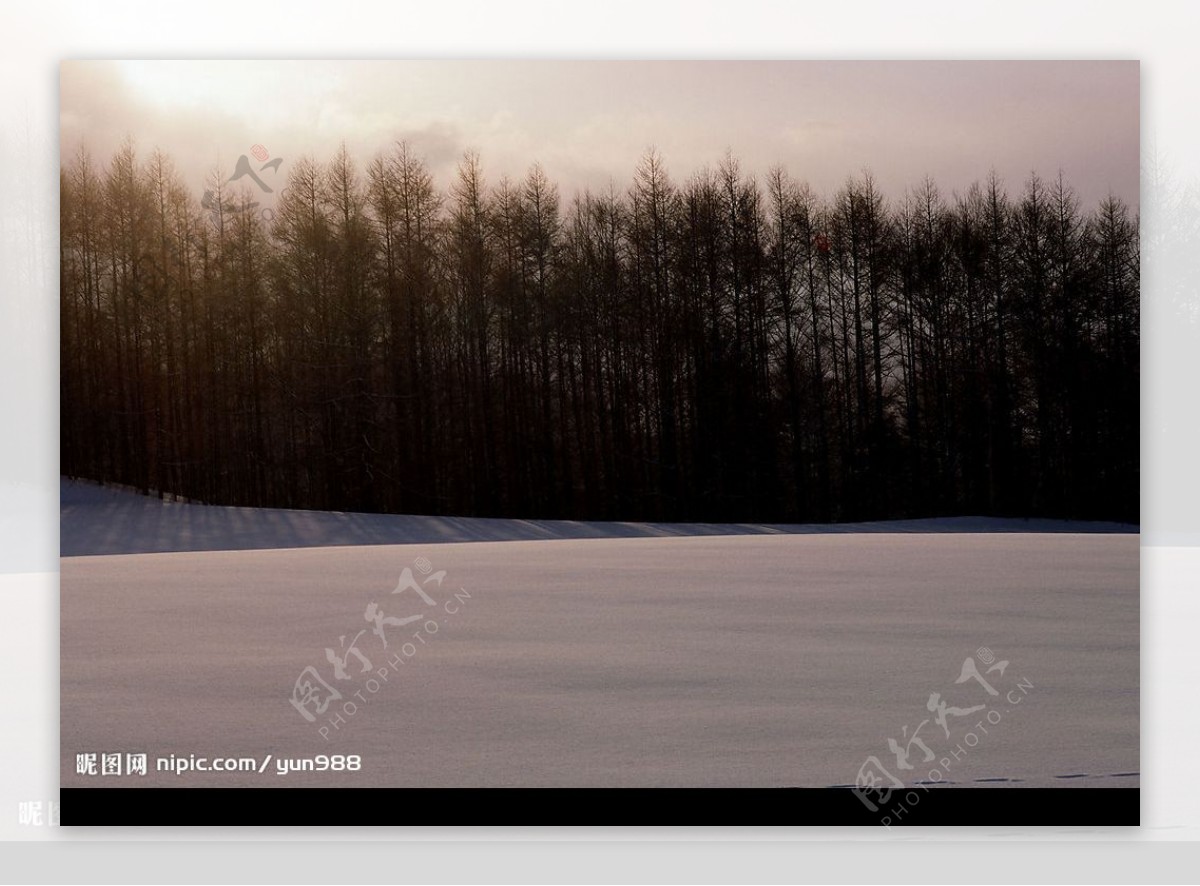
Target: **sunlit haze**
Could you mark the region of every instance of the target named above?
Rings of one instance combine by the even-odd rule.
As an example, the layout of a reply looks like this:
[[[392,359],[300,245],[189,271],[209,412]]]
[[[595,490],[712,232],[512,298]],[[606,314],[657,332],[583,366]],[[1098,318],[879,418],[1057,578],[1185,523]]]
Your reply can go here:
[[[625,62],[453,61],[69,61],[61,67],[61,149],[67,159],[83,144],[101,162],[128,137],[143,155],[158,146],[170,156],[189,185],[198,192],[211,169],[232,170],[239,156],[262,144],[286,177],[290,161],[304,154],[325,160],[343,141],[360,164],[403,138],[425,157],[439,182],[445,183],[464,150],[479,151],[489,181],[520,176],[537,161],[568,197],[578,189],[624,188],[645,149],[656,146],[677,180],[718,162],[729,149],[756,175],[778,163],[822,194],[834,191],[849,177],[869,167],[884,192],[894,199],[929,175],[947,192],[960,191],[994,169],[1014,192],[1032,170],[1051,177],[1062,171],[1086,206],[1111,193],[1138,205],[1139,71],[1137,62]]]

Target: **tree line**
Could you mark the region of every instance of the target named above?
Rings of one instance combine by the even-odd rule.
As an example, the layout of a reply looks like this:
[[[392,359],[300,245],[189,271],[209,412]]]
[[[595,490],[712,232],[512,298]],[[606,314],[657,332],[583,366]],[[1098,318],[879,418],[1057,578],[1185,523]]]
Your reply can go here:
[[[537,164],[521,179],[487,183],[478,155],[466,154],[446,189],[405,143],[359,167],[344,147],[327,162],[296,161],[270,221],[263,220],[250,189],[235,190],[214,171],[203,207],[159,150],[142,160],[128,143],[101,168],[82,150],[61,171],[61,456],[63,473],[221,504],[378,512],[584,519],[720,521],[834,521],[967,514],[1138,520],[1139,242],[1137,216],[1113,197],[1084,212],[1065,179],[1031,176],[1014,196],[994,176],[948,198],[930,179],[890,202],[865,172],[825,199],[778,167],[758,181],[732,157],[677,182],[654,150],[643,156],[629,185],[566,200]]]

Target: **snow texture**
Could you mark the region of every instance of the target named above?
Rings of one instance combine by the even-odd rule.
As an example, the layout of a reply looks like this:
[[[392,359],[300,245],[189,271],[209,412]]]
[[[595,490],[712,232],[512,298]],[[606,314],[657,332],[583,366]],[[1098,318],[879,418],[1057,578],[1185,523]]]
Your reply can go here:
[[[319,546],[564,539],[832,533],[1058,532],[1117,533],[1137,532],[1137,526],[1117,523],[966,517],[935,518],[866,523],[816,524],[696,524],[504,519],[371,514],[215,506],[167,501],[126,491],[63,478],[61,488],[60,552],[63,557],[98,554],[269,549]]]
[[[63,551],[188,547],[184,552],[64,557],[61,562],[61,770],[63,786],[822,786],[851,784],[869,756],[910,784],[930,777],[930,769],[955,786],[1136,786],[1138,782],[1138,536],[1130,533],[929,531],[817,531],[759,527],[673,527],[318,514],[166,504],[69,485],[63,499]],[[262,757],[274,755],[265,773],[155,773],[156,756]],[[290,702],[298,676],[310,665],[343,696],[310,724]],[[148,753],[147,777],[78,775],[77,753]],[[279,758],[360,754],[361,771],[275,774]],[[926,705],[935,691],[951,707],[987,706],[968,717],[948,717],[949,739]],[[363,629],[357,645],[372,666],[347,656],[346,680],[336,680],[324,649],[344,650]],[[423,616],[404,628],[385,623],[386,651],[365,615],[372,602],[389,617]],[[888,739],[905,746],[916,728],[936,760],[911,745],[911,772],[898,769]],[[968,658],[999,695],[991,697],[974,678],[955,684]],[[393,594],[406,567],[434,602],[426,604],[412,587]],[[463,538],[556,538],[552,541],[459,542]],[[648,537],[585,538],[600,533]]]

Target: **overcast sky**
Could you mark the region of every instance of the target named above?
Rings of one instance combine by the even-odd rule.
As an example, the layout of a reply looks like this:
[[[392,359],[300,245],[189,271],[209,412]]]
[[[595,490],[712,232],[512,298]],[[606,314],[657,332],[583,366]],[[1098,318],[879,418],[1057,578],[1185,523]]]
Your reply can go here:
[[[326,160],[343,140],[361,165],[399,139],[406,139],[426,158],[440,184],[448,183],[455,163],[467,148],[480,152],[489,182],[522,175],[532,162],[539,161],[567,197],[580,188],[625,187],[639,158],[651,144],[659,149],[677,181],[717,161],[731,148],[748,172],[760,174],[778,163],[822,193],[832,193],[850,176],[868,167],[892,199],[930,175],[949,197],[995,169],[1014,192],[1033,169],[1048,177],[1062,170],[1086,206],[1112,193],[1138,206],[1139,148],[1139,65],[1135,62],[898,62],[222,61],[64,61],[61,70],[61,151],[65,161],[83,144],[102,162],[129,135],[142,155],[161,146],[198,195],[205,176],[217,164],[231,174],[238,158],[257,144],[283,163],[261,175],[273,184],[302,153]]]

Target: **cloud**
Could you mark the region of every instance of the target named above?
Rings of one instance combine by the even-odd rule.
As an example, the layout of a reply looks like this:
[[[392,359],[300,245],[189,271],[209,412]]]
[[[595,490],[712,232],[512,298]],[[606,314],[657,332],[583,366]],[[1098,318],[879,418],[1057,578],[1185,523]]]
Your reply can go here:
[[[188,184],[197,189],[216,163],[231,169],[238,156],[260,142],[275,156],[327,158],[344,142],[361,164],[403,139],[426,158],[439,183],[446,184],[465,149],[479,151],[489,181],[522,177],[533,162],[540,162],[566,197],[579,188],[606,188],[610,179],[623,189],[648,145],[657,145],[677,181],[719,161],[727,147],[735,152],[747,173],[761,175],[777,163],[826,194],[864,167],[871,167],[883,191],[895,199],[928,174],[949,194],[996,170],[1014,191],[1031,170],[1054,176],[1061,168],[1088,204],[1112,192],[1138,204],[1139,98],[1138,65],[1131,62],[335,62],[211,62],[66,62],[61,76],[61,140],[65,157],[85,142],[97,159],[106,159],[128,135],[145,154],[156,145],[172,156]]]

